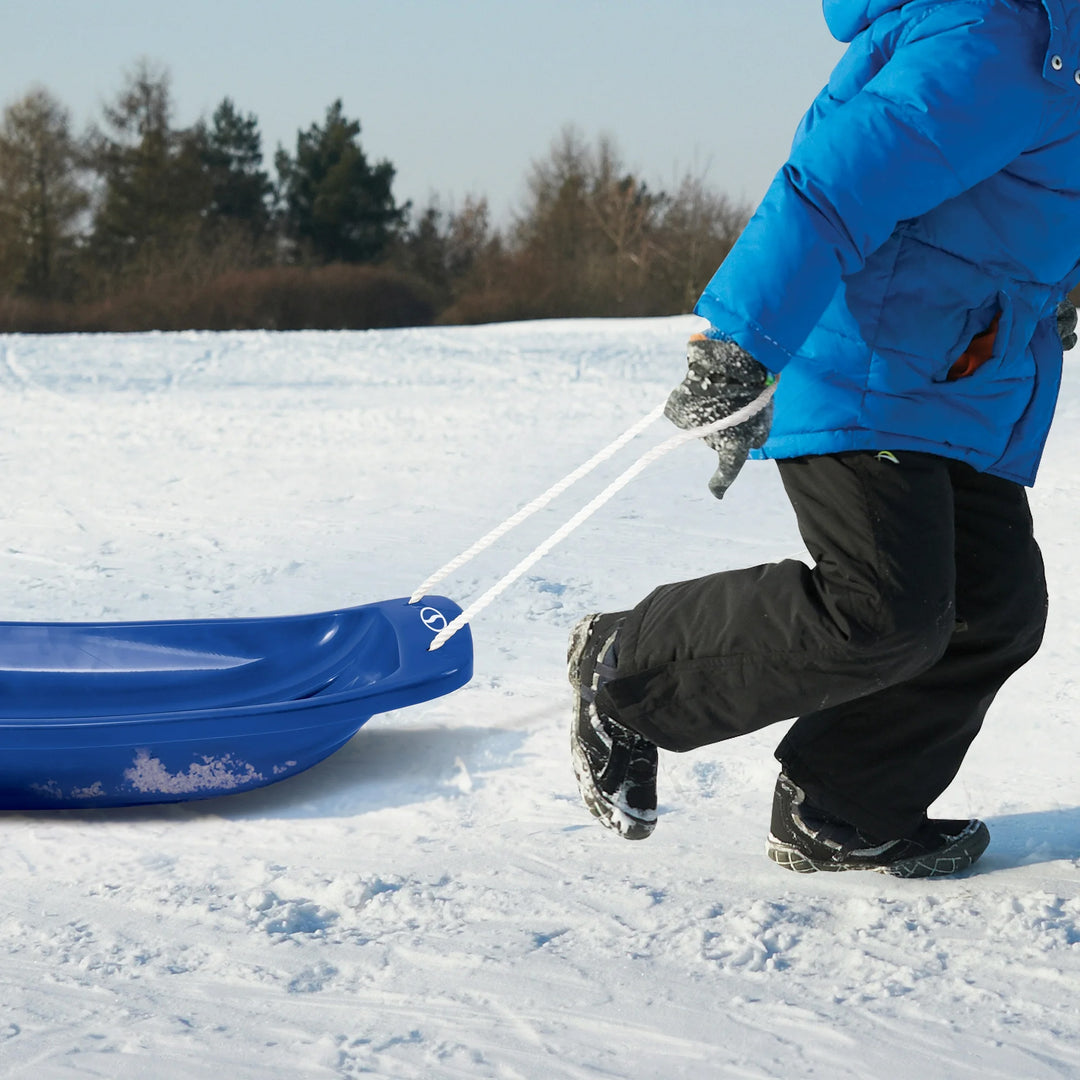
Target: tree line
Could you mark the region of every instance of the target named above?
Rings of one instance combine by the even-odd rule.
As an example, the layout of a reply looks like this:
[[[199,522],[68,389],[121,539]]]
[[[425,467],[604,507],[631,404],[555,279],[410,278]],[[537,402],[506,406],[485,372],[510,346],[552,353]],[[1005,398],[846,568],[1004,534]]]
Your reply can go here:
[[[461,206],[445,206],[435,197],[423,208],[395,200],[393,163],[369,158],[360,141],[361,125],[335,100],[321,120],[298,132],[293,149],[278,148],[268,169],[257,118],[225,97],[208,119],[177,127],[168,72],[144,62],[135,68],[89,130],[75,134],[68,109],[43,87],[5,107],[0,122],[0,331],[359,328],[573,316],[661,315],[687,311],[736,239],[748,216],[747,208],[708,188],[702,177],[688,172],[668,191],[654,189],[625,166],[611,138],[588,139],[566,127],[526,176],[523,206],[508,224],[496,225],[484,196],[468,197]]]

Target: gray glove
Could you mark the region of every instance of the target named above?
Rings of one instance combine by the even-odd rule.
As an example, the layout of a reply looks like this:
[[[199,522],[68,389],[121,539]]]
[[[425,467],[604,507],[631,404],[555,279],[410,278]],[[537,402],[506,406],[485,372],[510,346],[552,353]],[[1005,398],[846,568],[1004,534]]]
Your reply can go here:
[[[1077,343],[1077,309],[1067,296],[1058,306],[1056,311],[1058,332],[1064,351],[1070,351]]]
[[[688,344],[688,374],[669,397],[664,410],[665,416],[680,428],[689,429],[720,420],[754,401],[772,380],[770,373],[746,351],[732,341],[716,340],[696,333]],[[740,471],[751,449],[761,447],[768,438],[773,412],[771,399],[765,408],[748,420],[736,426],[705,437],[705,443],[718,453],[718,466],[709,483],[709,490],[716,498],[721,499]]]

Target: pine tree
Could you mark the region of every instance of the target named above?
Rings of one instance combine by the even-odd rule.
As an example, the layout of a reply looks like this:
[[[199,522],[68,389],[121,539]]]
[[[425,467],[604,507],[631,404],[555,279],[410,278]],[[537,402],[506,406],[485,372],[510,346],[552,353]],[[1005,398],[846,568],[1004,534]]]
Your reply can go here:
[[[370,165],[358,141],[360,123],[346,118],[340,98],[329,107],[323,127],[313,124],[307,132],[298,132],[295,158],[280,149],[275,158],[284,205],[283,220],[286,235],[297,245],[300,255],[321,262],[372,262],[385,252],[396,230],[402,225],[408,208],[395,205],[391,189],[396,169],[386,160]]]
[[[169,75],[144,63],[133,72],[115,102],[105,108],[106,133],[96,132],[93,141],[93,163],[102,183],[102,194],[94,214],[92,241],[93,261],[110,272],[121,271],[135,263],[146,265],[165,260],[197,231],[210,198],[209,181],[203,167],[198,131],[174,131],[171,126],[172,103]]]
[[[209,127],[201,124],[198,130],[201,160],[209,182],[209,203],[206,210],[207,221],[211,224],[243,226],[254,239],[266,234],[270,220],[269,199],[273,190],[268,174],[262,169],[263,157],[257,118],[252,114],[241,116],[230,98],[226,97],[215,110]]]

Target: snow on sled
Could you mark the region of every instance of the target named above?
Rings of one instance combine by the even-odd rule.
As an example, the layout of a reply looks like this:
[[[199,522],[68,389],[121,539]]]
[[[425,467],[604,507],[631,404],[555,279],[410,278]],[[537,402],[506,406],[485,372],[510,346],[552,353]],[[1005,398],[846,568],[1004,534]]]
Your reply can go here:
[[[466,625],[437,650],[428,649],[435,634],[461,613],[456,603],[433,595],[413,604],[399,599],[322,613],[282,617],[116,623],[0,623],[0,809],[85,808],[202,799],[267,785],[308,768],[341,747],[372,715],[429,700],[463,686],[472,675],[472,641]]]

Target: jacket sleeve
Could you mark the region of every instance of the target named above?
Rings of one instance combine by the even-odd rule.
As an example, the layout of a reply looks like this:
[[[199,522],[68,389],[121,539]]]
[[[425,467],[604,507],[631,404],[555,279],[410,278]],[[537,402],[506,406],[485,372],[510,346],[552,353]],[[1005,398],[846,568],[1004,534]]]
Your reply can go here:
[[[857,272],[903,221],[922,215],[1001,170],[1037,141],[1048,94],[1058,93],[1042,80],[1046,18],[1041,10],[975,0],[938,5],[905,32],[874,76],[853,96],[807,125],[746,229],[705,290],[694,310],[774,372],[781,370],[817,323],[844,277]]]

